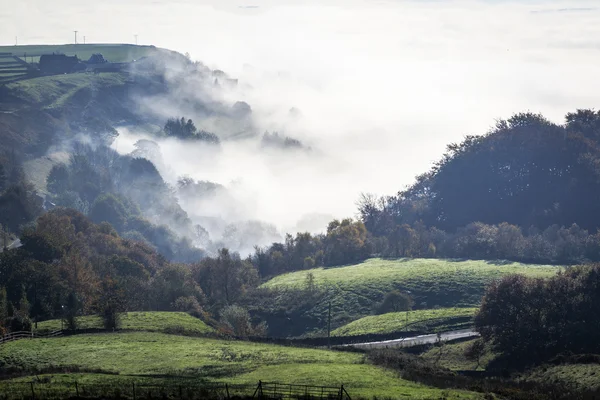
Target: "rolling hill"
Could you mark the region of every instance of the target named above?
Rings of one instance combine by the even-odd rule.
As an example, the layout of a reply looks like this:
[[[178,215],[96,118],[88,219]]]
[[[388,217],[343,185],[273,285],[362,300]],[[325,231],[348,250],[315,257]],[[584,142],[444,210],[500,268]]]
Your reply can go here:
[[[486,286],[494,280],[510,274],[524,274],[530,276],[549,277],[557,273],[562,267],[550,265],[532,265],[501,261],[430,259],[409,259],[387,260],[374,258],[355,265],[329,268],[318,268],[279,275],[262,284],[261,288],[271,290],[277,293],[269,303],[260,305],[268,311],[261,314],[271,326],[286,332],[290,335],[301,335],[313,330],[324,333],[327,325],[328,305],[331,301],[332,315],[332,328],[337,328],[358,319],[372,314],[374,308],[386,294],[394,290],[409,292],[415,302],[415,309],[426,309],[456,307],[478,307]],[[311,292],[307,287],[307,274],[312,274],[315,289]],[[289,306],[291,292],[300,292],[294,306]]]

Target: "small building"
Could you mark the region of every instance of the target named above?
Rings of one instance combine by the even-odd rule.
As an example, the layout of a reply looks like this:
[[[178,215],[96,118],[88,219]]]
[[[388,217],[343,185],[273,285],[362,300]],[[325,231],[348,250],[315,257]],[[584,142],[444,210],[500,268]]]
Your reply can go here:
[[[62,54],[45,54],[40,57],[39,66],[40,70],[44,73],[49,74],[57,74],[70,73],[74,71],[76,67],[80,62],[77,56],[69,56]]]

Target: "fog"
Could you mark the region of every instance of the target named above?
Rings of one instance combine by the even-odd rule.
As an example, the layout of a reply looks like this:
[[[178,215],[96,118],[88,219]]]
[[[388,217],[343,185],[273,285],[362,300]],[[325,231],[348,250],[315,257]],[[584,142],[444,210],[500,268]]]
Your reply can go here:
[[[261,150],[258,139],[224,140],[220,153],[200,158],[198,150],[171,140],[159,143],[166,167],[161,172],[171,184],[182,174],[224,185],[232,201],[187,205],[189,215],[221,215],[229,221],[259,220],[274,224],[281,231],[324,229],[327,218],[353,216],[359,193],[395,194],[440,157],[448,143],[461,140],[464,135],[485,133],[495,120],[522,111],[540,112],[558,123],[569,110],[596,107],[600,84],[596,78],[600,57],[600,9],[595,1],[270,1],[147,1],[27,0],[10,3],[0,0],[0,41],[11,45],[17,35],[20,44],[71,42],[75,28],[91,42],[132,42],[138,33],[139,42],[180,51],[239,80],[237,88],[208,95],[228,105],[245,100],[252,108],[252,124],[256,132],[275,131],[301,140],[311,151]],[[122,129],[115,147],[122,152],[132,151],[134,142],[146,133]],[[206,95],[206,88],[198,88],[197,95]],[[199,127],[210,122],[194,120]],[[227,137],[223,128],[217,134]]]

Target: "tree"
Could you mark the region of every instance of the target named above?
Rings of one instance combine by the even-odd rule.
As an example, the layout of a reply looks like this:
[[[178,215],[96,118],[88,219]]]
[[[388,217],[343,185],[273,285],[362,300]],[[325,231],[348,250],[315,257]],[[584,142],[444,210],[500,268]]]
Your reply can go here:
[[[486,348],[485,343],[482,339],[476,339],[466,347],[464,353],[465,357],[469,360],[476,361],[476,365],[475,370],[479,369],[481,359],[485,353]]]
[[[312,272],[308,272],[306,275],[306,279],[305,283],[306,287],[306,290],[311,293],[315,291],[316,287],[315,278],[313,273]]]
[[[0,287],[0,326],[5,326],[7,320],[9,315],[8,314],[8,301],[6,289],[5,287]]]
[[[46,180],[48,189],[52,194],[58,195],[70,190],[71,187],[70,176],[68,168],[65,164],[61,163],[61,164],[54,165],[50,171]]]
[[[0,163],[0,194],[6,188],[8,179],[7,176],[6,170],[3,163]]]
[[[90,210],[90,217],[94,222],[99,223],[104,221],[109,223],[120,232],[122,230],[127,219],[127,211],[122,201],[113,194],[104,194],[96,198]]]
[[[263,322],[256,325],[252,324],[250,316],[247,310],[242,307],[235,305],[231,305],[224,308],[221,312],[221,322],[235,335],[239,337],[258,336],[264,336],[267,331],[267,325]]]
[[[241,260],[238,253],[231,254],[228,249],[220,249],[217,258],[206,258],[199,263],[193,266],[195,280],[201,286],[209,301],[218,307],[234,304],[249,288],[255,287],[258,282],[258,275],[256,270],[252,264],[246,260]]]
[[[75,292],[71,291],[67,297],[65,303],[63,307],[63,320],[65,325],[68,330],[76,330],[78,327],[78,321],[77,316],[79,315],[81,307],[79,301]]]
[[[370,244],[367,240],[367,231],[363,223],[359,221],[354,221],[351,219],[345,219],[341,221],[334,220],[329,223],[325,240],[325,261],[327,265],[340,265],[348,263],[360,261],[368,256],[370,252]]]
[[[127,300],[125,291],[120,282],[110,276],[106,276],[102,281],[101,286],[101,294],[97,306],[100,316],[102,319],[104,328],[108,330],[118,329],[120,327],[121,319],[121,315],[127,308]]]
[[[38,196],[34,186],[24,181],[22,181],[8,187],[0,197],[0,223],[6,228],[13,232],[18,232],[22,226],[32,221],[43,212],[43,200]]]
[[[403,293],[399,291],[393,291],[386,294],[382,302],[377,307],[377,313],[382,314],[392,312],[406,311],[411,310],[414,303],[409,294]]]

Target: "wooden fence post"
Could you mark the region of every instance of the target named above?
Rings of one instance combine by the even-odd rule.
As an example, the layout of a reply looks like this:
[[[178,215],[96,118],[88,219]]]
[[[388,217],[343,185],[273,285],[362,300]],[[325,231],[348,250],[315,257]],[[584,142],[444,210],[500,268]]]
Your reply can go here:
[[[227,398],[228,400],[230,397],[228,386],[227,382],[226,384],[225,382],[225,386]]]
[[[33,382],[30,382],[30,384],[32,395],[32,399],[35,400],[35,394],[34,389]]]
[[[79,397],[79,393],[77,380],[75,383],[76,393],[77,397]]]
[[[133,399],[136,400],[136,393],[135,382],[132,382],[133,394]]]

